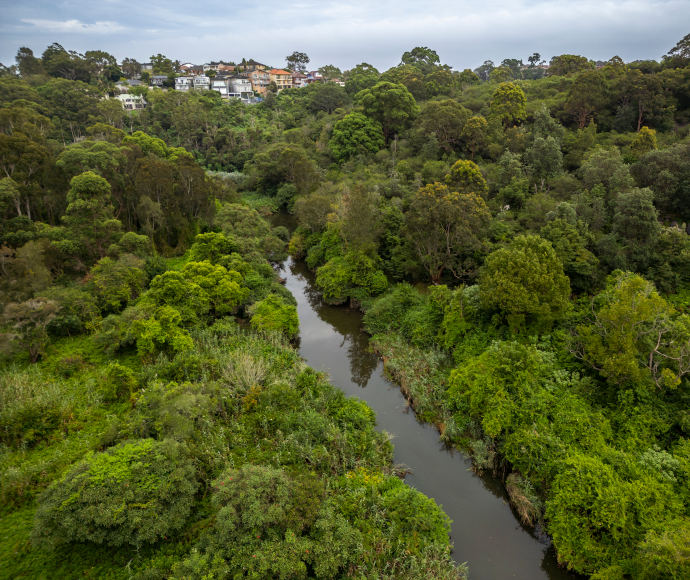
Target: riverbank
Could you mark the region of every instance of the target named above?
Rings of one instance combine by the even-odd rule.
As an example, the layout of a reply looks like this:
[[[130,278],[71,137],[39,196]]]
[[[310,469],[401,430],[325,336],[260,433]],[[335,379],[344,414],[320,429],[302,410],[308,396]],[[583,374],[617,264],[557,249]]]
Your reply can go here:
[[[385,377],[383,363],[371,349],[368,335],[362,331],[361,313],[345,308],[324,304],[314,284],[314,278],[304,264],[289,259],[283,265],[282,274],[286,287],[296,299],[300,326],[299,352],[309,365],[330,375],[331,382],[348,395],[363,398],[376,413],[378,428],[391,434],[395,446],[394,461],[409,468],[410,472],[404,481],[439,502],[453,521],[451,531],[456,561],[469,563],[471,579],[515,578],[560,580],[575,577],[558,566],[553,549],[540,537],[522,526],[511,511],[502,484],[494,478],[473,473],[469,456],[442,444],[435,426],[419,421],[399,387]]]

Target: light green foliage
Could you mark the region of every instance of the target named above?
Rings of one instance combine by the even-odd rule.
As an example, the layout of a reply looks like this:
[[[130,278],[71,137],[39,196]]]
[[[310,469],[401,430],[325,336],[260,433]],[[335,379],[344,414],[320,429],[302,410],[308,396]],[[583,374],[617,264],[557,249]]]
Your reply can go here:
[[[665,578],[680,580],[690,575],[690,520],[686,517],[680,517],[674,520],[666,522],[663,530],[650,530],[646,535],[643,542],[639,544],[636,568],[639,577],[644,579]]]
[[[563,272],[563,266],[550,243],[539,236],[519,236],[508,246],[498,249],[487,257],[479,279],[482,304],[485,308],[498,311],[513,326],[518,328],[526,323],[546,327],[565,313],[569,307],[570,284],[568,279]]]
[[[163,159],[173,160],[184,159],[193,160],[193,156],[182,147],[170,147],[161,139],[147,134],[142,131],[137,131],[132,134],[125,136],[122,141],[123,145],[133,144],[139,146],[145,154],[150,154]]]
[[[42,497],[36,516],[34,535],[36,540],[50,544],[85,541],[112,546],[130,545],[139,546],[156,541],[183,526],[191,510],[198,485],[192,462],[183,446],[171,441],[155,442],[149,438],[137,442],[121,444],[105,452],[90,454],[51,486]]]
[[[551,499],[547,503],[546,516],[561,560],[567,563],[569,567],[581,573],[590,573],[617,564],[631,572],[635,569],[631,561],[637,545],[644,540],[646,531],[650,530],[650,539],[656,535],[652,530],[663,529],[664,522],[679,514],[681,507],[677,497],[673,495],[669,486],[644,476],[628,480],[625,473],[598,458],[577,454],[568,459],[566,468],[555,477]]]
[[[486,199],[488,192],[488,185],[479,168],[473,161],[465,160],[459,160],[454,163],[449,172],[445,177],[445,181],[451,190],[461,193],[474,193]]]
[[[136,341],[137,351],[142,358],[151,359],[156,352],[165,351],[174,353],[191,350],[194,346],[193,341],[187,332],[181,328],[182,318],[179,312],[170,306],[160,306],[149,319],[136,321],[133,330]]]
[[[181,271],[168,271],[156,277],[151,283],[150,288],[143,299],[144,304],[165,305],[173,307],[177,310],[184,325],[193,324],[200,320],[205,320],[209,317],[217,317],[236,312],[249,296],[249,290],[245,287],[242,275],[233,270],[227,270],[224,266],[214,265],[208,261],[201,262],[188,262]]]
[[[384,145],[384,138],[382,128],[379,122],[371,119],[360,113],[352,112],[335,123],[332,135],[328,144],[330,150],[334,158],[341,162],[358,155],[364,155],[378,152]]]
[[[215,232],[210,232],[197,235],[189,252],[190,258],[194,261],[208,261],[214,264],[222,263],[222,260],[234,252],[237,252],[239,248],[235,239],[231,236]]]
[[[491,437],[495,438],[516,427],[518,413],[523,412],[522,406],[533,397],[545,372],[540,354],[536,349],[515,343],[496,343],[479,357],[466,366],[458,368],[451,373],[449,396],[456,409],[465,411],[472,417],[480,420],[484,432]]]
[[[399,132],[407,127],[416,116],[419,109],[413,96],[402,84],[383,81],[378,83],[370,88],[362,90],[356,95],[355,100],[367,116],[377,121],[381,124],[386,142]]]
[[[609,278],[606,289],[597,295],[593,301],[592,318],[588,323],[577,326],[579,355],[599,372],[608,381],[615,386],[654,387],[661,389],[674,389],[687,372],[690,358],[690,320],[687,315],[678,314],[672,306],[657,293],[653,285],[638,275],[618,271]]]
[[[250,307],[250,323],[253,328],[260,331],[269,331],[281,333],[289,338],[293,338],[299,333],[299,320],[297,314],[297,310],[294,305],[285,303],[282,298],[274,294],[269,294],[266,298],[254,304]]]
[[[523,91],[518,84],[510,82],[504,82],[498,85],[494,92],[490,103],[491,115],[502,123],[504,127],[511,127],[521,123],[526,117],[526,99]]]
[[[316,285],[322,290],[324,299],[330,303],[338,304],[350,300],[360,301],[365,297],[377,295],[384,291],[388,284],[385,274],[377,268],[374,260],[360,251],[349,251],[345,255],[332,258],[317,270]]]

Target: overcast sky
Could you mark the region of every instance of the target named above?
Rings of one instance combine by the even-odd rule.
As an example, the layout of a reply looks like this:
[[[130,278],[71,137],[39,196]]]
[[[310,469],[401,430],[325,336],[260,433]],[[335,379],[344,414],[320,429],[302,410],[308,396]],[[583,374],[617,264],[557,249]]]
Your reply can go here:
[[[475,68],[488,58],[498,63],[504,58],[523,58],[537,51],[547,60],[555,54],[572,53],[603,61],[617,54],[625,60],[658,59],[690,31],[690,0],[426,0],[342,0],[290,2],[275,0],[142,0],[0,0],[3,18],[0,23],[0,63],[12,65],[19,46],[29,46],[38,57],[51,42],[58,42],[70,51],[105,50],[120,59],[130,56],[142,62],[159,52],[173,59],[199,64],[212,60],[238,61],[244,56],[275,66],[285,66],[285,56],[295,51],[306,52],[311,59],[309,69],[332,63],[344,70],[364,61],[384,70],[399,63],[402,52],[417,46],[427,46],[437,51],[442,62],[456,69]]]

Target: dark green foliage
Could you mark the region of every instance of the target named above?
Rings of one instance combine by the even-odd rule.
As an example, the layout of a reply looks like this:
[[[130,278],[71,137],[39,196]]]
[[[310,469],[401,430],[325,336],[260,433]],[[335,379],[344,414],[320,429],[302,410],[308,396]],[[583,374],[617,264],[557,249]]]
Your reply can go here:
[[[333,132],[329,142],[329,148],[335,159],[342,162],[353,156],[375,153],[384,146],[384,139],[381,125],[376,121],[369,119],[360,113],[350,113],[334,125]]]
[[[86,541],[113,546],[129,545],[138,546],[156,541],[182,528],[191,510],[198,485],[193,465],[184,446],[172,441],[155,442],[149,438],[133,443],[125,443],[104,452],[90,455],[76,465],[48,489],[42,497],[36,516],[34,535],[37,541],[53,545],[73,541]]]

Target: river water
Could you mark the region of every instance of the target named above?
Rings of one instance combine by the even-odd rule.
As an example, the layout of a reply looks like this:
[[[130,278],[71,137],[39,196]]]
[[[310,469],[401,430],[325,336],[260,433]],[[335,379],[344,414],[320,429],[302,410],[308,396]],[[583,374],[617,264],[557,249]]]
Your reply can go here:
[[[553,548],[521,526],[509,507],[502,485],[489,477],[481,477],[471,471],[471,461],[466,455],[442,445],[435,427],[418,421],[398,388],[385,377],[381,360],[370,351],[367,334],[361,330],[361,314],[343,307],[330,306],[323,303],[313,284],[313,276],[303,263],[289,259],[283,264],[281,275],[286,278],[286,286],[296,299],[300,325],[300,354],[312,368],[329,373],[332,384],[347,394],[365,400],[376,413],[378,428],[393,435],[394,461],[411,469],[404,481],[438,502],[452,520],[451,538],[454,544],[453,557],[459,562],[468,562],[471,580],[523,579],[528,580],[548,579],[553,580],[580,578],[558,567]]]

